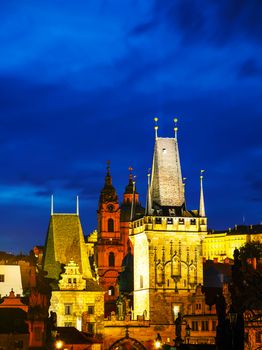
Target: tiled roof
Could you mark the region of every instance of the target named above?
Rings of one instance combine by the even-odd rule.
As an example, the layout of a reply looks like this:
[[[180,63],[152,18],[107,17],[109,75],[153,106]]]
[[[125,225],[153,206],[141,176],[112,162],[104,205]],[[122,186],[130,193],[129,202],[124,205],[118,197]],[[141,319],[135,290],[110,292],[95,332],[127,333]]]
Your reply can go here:
[[[60,264],[67,264],[72,259],[79,265],[79,269],[85,278],[92,278],[92,275],[87,255],[81,223],[78,214],[53,214],[50,220],[47,237],[45,248],[44,266],[44,270],[48,272],[48,277],[58,279],[60,271]]]
[[[153,163],[152,171],[151,190],[151,196],[153,204],[155,203],[159,206],[174,207],[180,207],[185,203],[184,194],[178,147],[177,140],[173,138],[157,138],[155,142],[154,156]]]

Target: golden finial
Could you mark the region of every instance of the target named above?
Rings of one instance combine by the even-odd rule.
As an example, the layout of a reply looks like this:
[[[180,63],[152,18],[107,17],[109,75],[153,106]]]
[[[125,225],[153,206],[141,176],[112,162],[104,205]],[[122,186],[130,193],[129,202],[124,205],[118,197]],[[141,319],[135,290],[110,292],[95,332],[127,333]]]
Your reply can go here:
[[[158,130],[158,124],[157,126],[158,118],[156,117],[154,118],[155,124],[155,128],[154,126],[155,132],[155,138],[159,137],[158,136],[157,132]]]
[[[174,118],[175,128],[174,126],[175,137],[177,140],[177,133],[178,129],[177,125],[178,119],[176,118]]]
[[[206,171],[204,170],[200,170],[200,179],[203,179],[203,173]]]

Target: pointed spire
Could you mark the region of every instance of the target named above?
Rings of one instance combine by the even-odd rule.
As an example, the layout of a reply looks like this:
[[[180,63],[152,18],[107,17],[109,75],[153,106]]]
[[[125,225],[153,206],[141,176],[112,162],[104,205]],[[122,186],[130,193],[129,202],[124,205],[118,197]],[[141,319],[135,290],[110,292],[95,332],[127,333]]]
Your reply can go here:
[[[199,211],[199,215],[200,217],[204,217],[206,216],[205,213],[204,195],[203,188],[203,177],[202,173],[203,174],[205,170],[201,170],[200,173],[200,200]]]
[[[175,139],[177,139],[177,135],[178,129],[177,125],[178,119],[176,118],[174,118],[175,128],[174,126]]]
[[[135,212],[134,214],[135,209],[134,211],[135,207],[135,194],[136,190],[135,185],[135,177],[137,176],[134,176],[133,179],[133,191],[132,200],[131,207],[130,220],[131,222],[134,218],[134,217]]]
[[[157,126],[158,118],[156,117],[154,118],[155,124],[155,128],[154,126],[155,132],[155,139],[157,139],[158,135],[158,124]]]
[[[151,195],[151,191],[150,180],[151,176],[150,171],[152,169],[148,169],[148,173],[147,176],[148,180],[147,185],[148,189],[147,187],[147,193],[146,208],[146,212],[145,210],[146,215],[151,215],[152,210]]]
[[[77,194],[76,199],[76,213],[79,217],[79,197]]]
[[[51,217],[54,213],[54,202],[53,193],[51,196]]]

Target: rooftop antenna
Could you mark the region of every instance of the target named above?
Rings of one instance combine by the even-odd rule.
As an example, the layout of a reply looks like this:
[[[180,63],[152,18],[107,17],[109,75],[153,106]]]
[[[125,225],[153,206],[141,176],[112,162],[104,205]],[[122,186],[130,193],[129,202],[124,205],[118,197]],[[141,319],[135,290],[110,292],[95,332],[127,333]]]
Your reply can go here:
[[[76,213],[79,217],[79,197],[77,194],[76,199]]]
[[[54,202],[53,193],[51,196],[51,217],[54,213]]]
[[[174,128],[175,135],[175,139],[177,139],[177,135],[178,129],[177,125],[178,119],[176,118],[174,118],[175,127]]]
[[[157,126],[158,118],[156,117],[154,118],[155,124],[155,128],[154,126],[155,132],[155,137],[157,140],[158,134],[158,124]]]

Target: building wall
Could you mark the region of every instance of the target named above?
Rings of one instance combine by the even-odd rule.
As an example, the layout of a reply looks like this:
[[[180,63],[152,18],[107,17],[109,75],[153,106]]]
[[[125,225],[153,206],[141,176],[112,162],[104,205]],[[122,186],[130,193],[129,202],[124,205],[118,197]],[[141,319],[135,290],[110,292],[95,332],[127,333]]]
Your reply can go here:
[[[52,291],[51,303],[49,311],[56,312],[57,316],[57,326],[60,327],[69,326],[69,325],[74,327],[81,331],[88,332],[88,323],[94,323],[94,330],[95,334],[103,334],[104,304],[104,292],[84,291]],[[93,313],[88,313],[88,306],[93,307]],[[71,307],[68,309],[67,307]]]
[[[1,297],[9,295],[9,294],[12,288],[14,292],[16,294],[22,295],[23,294],[22,283],[20,266],[16,265],[0,265],[0,293]]]
[[[134,313],[135,317],[146,312],[147,317],[153,322],[162,317],[163,309],[163,300],[168,303],[170,311],[171,309],[171,303],[178,298],[175,291],[176,289],[180,298],[181,293],[188,295],[188,291],[194,290],[197,285],[203,283],[202,252],[202,242],[206,234],[206,218],[193,218],[161,217],[161,221],[156,217],[145,217],[134,222],[130,237],[134,247]],[[173,318],[172,313],[166,311],[165,316],[169,322],[173,322]],[[171,218],[173,223],[169,223]]]
[[[254,241],[258,241],[262,242],[262,234],[244,234],[224,232],[225,233],[215,233],[206,235],[206,236],[203,242],[203,256],[207,259],[211,259],[218,258],[218,261],[222,261],[227,257],[233,259],[233,255],[235,248],[239,249],[240,247],[249,242]]]

